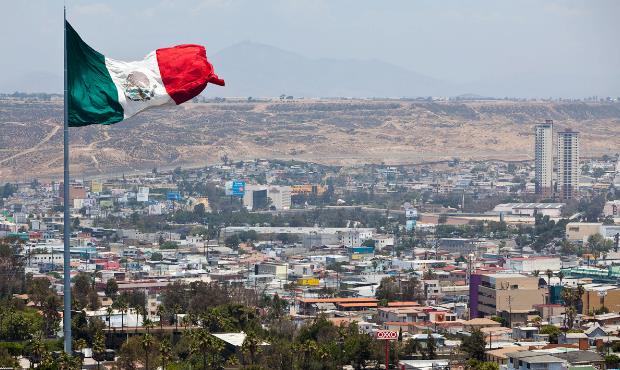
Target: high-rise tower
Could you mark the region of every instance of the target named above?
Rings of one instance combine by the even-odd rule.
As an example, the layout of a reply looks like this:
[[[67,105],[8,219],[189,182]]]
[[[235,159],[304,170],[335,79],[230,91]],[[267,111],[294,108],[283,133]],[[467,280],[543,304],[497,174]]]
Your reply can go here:
[[[580,171],[579,162],[579,133],[568,129],[558,133],[558,188],[559,194],[562,199],[572,199],[578,197]]]
[[[535,190],[538,195],[547,197],[552,195],[553,156],[553,120],[547,120],[544,124],[535,125]]]

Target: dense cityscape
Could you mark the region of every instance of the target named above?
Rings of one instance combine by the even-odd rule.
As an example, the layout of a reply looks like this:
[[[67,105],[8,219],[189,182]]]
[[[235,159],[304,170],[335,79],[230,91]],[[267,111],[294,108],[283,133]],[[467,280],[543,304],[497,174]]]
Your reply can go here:
[[[0,277],[0,370],[620,370],[620,48],[620,0],[441,0],[341,1],[305,0],[7,0],[0,5]]]
[[[63,183],[34,177],[0,186],[0,298],[0,366],[11,368],[67,369],[80,368],[149,369],[304,369],[369,368],[430,369],[440,368],[505,369],[616,368],[620,362],[620,293],[619,282],[620,159],[615,155],[581,159],[579,132],[555,129],[552,120],[535,126],[531,151],[534,161],[441,161],[410,165],[333,166],[297,161],[262,160],[240,161],[223,156],[217,165],[105,177],[73,180],[70,184],[73,357],[62,352]]]

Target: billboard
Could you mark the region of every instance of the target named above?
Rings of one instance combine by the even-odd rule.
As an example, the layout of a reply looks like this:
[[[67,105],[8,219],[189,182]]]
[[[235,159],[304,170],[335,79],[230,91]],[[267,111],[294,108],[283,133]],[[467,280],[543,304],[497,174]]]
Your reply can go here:
[[[418,217],[418,213],[416,209],[414,208],[408,208],[406,209],[405,210],[405,215],[407,219],[414,219]]]
[[[168,192],[167,195],[167,200],[172,201],[178,201],[182,199],[182,198],[179,192]]]
[[[243,197],[245,192],[245,185],[246,185],[245,181],[233,181],[232,184],[231,192],[233,196]]]
[[[319,279],[315,278],[301,278],[297,280],[297,284],[301,286],[319,286],[320,282]]]
[[[149,188],[147,187],[140,187],[137,194],[136,199],[139,202],[148,202],[149,198]]]
[[[351,249],[352,253],[357,254],[370,254],[374,253],[375,247],[373,246],[360,246],[358,247],[352,247]]]
[[[92,181],[91,185],[91,189],[90,191],[94,193],[101,193],[103,189],[102,182]]]

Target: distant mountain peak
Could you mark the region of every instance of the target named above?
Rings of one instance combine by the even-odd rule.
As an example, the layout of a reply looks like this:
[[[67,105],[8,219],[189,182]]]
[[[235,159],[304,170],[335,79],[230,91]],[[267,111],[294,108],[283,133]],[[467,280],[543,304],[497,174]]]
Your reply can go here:
[[[311,58],[276,46],[246,40],[221,50],[210,57],[219,75],[226,79],[228,86],[224,89],[208,89],[206,95],[213,96],[278,96],[282,94],[310,97],[412,97],[451,94],[452,86],[444,82],[377,59],[368,60]]]

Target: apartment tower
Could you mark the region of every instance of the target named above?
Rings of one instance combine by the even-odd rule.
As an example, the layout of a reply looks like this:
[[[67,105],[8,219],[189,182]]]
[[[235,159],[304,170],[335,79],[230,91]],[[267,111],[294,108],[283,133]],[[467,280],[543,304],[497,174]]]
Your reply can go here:
[[[572,199],[578,196],[579,179],[580,175],[579,158],[579,137],[578,132],[569,129],[558,133],[558,191],[561,199]]]
[[[546,120],[545,124],[539,124],[535,126],[535,188],[536,194],[544,197],[548,197],[552,195],[553,183],[552,185],[553,165],[553,120]]]

